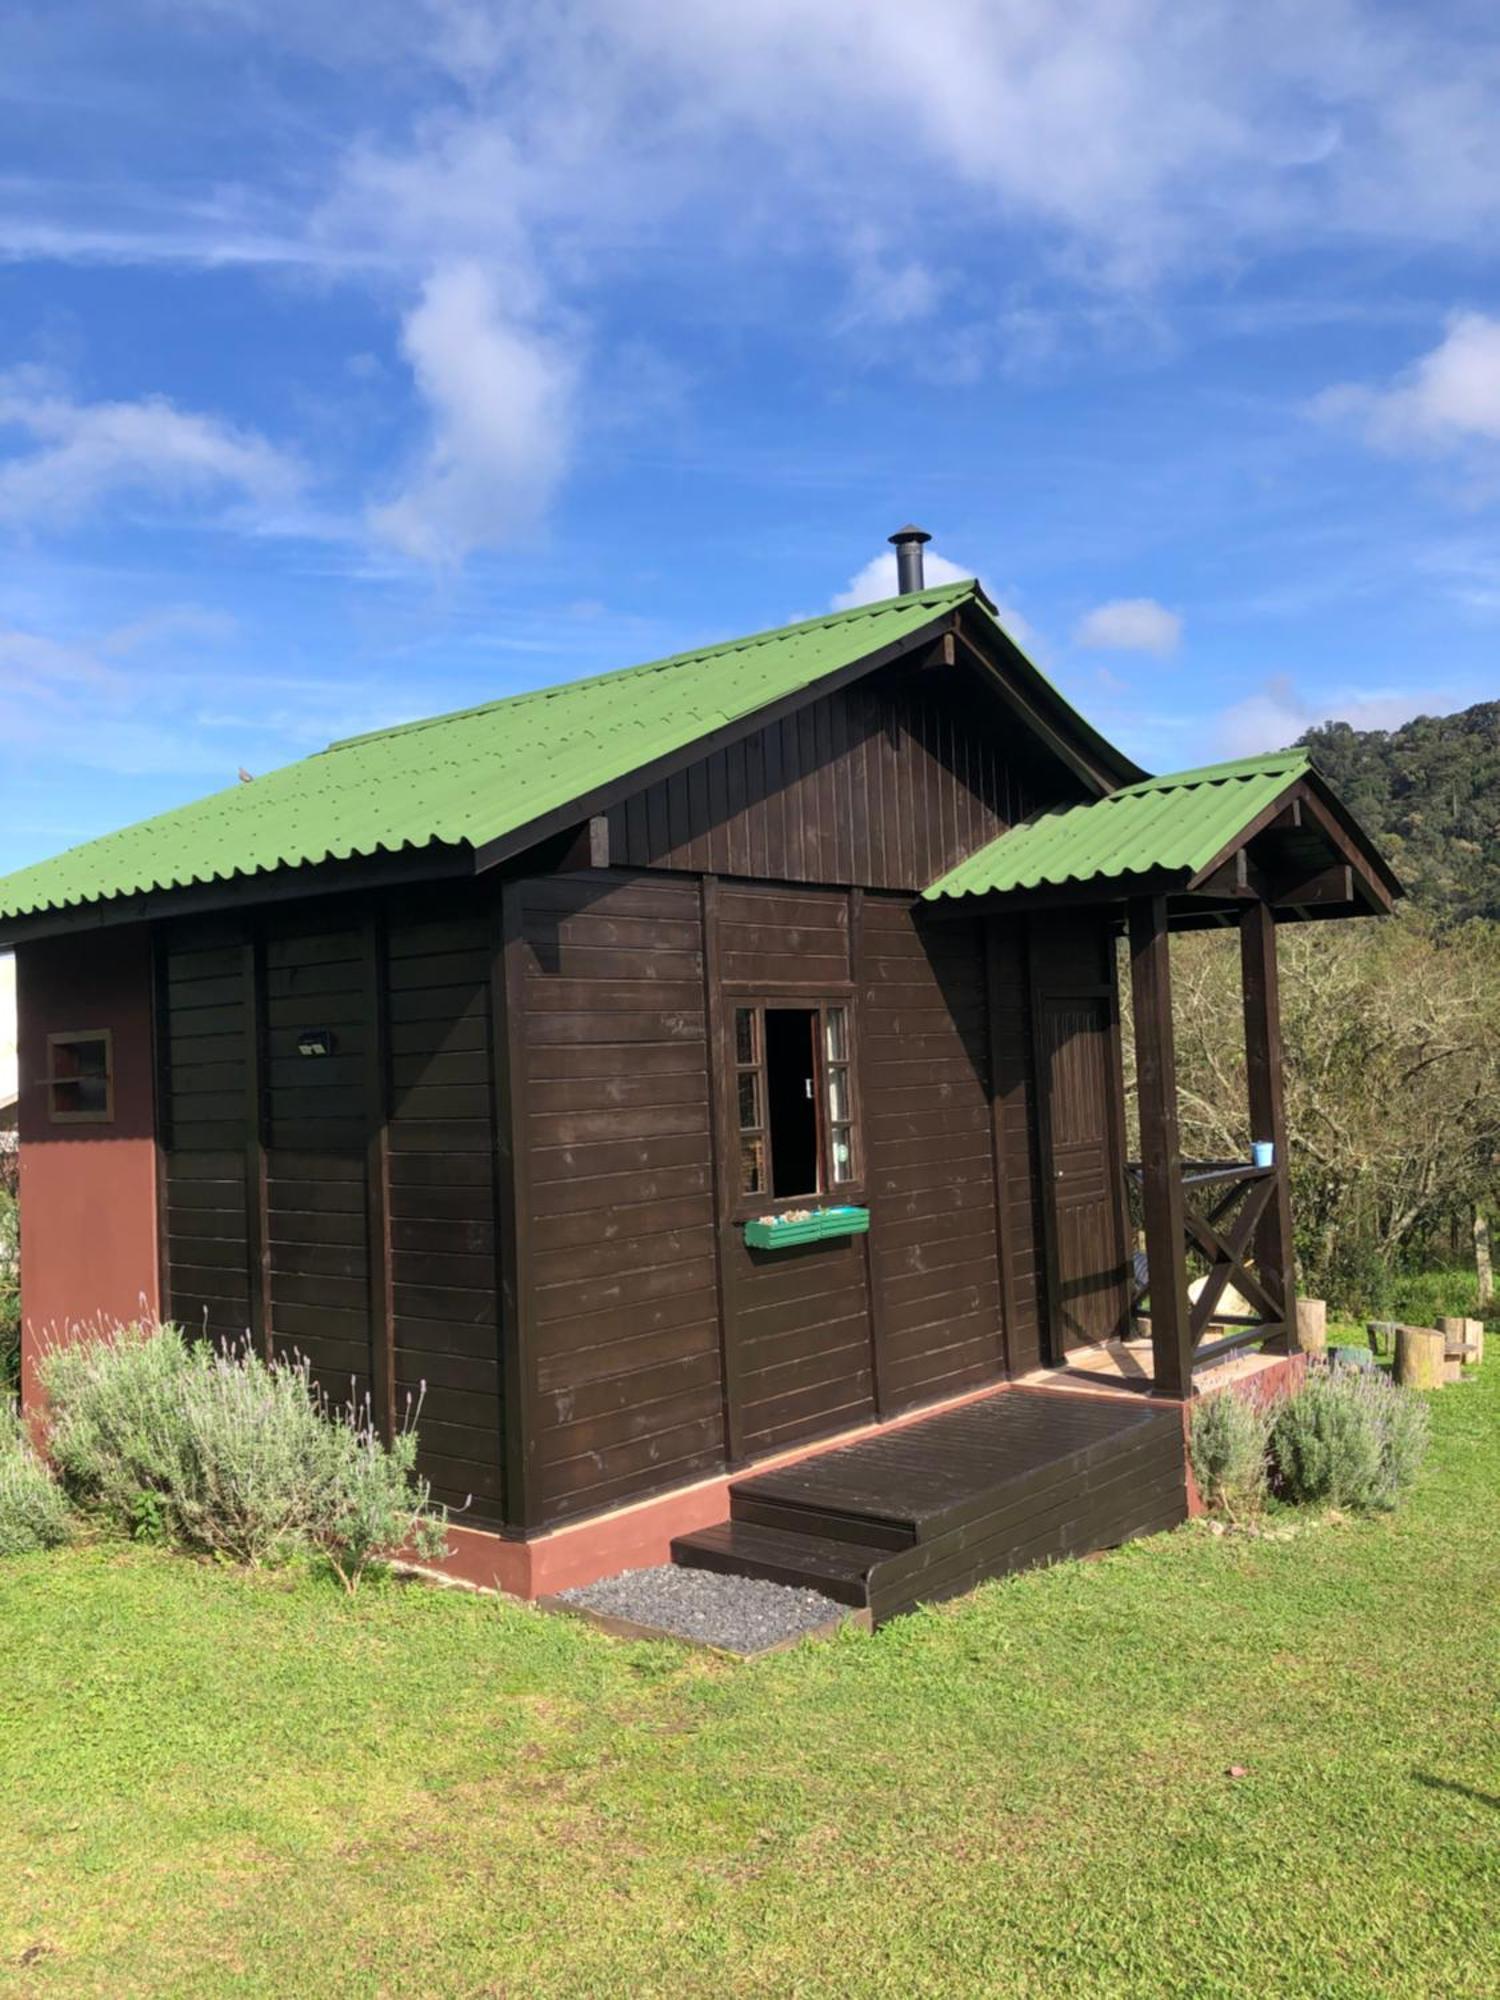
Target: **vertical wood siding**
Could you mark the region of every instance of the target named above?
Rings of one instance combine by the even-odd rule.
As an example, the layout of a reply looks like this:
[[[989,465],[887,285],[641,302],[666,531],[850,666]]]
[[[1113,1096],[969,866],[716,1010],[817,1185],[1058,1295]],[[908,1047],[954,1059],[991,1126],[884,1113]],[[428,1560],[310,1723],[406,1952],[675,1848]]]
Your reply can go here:
[[[546,1523],[589,1512],[701,1475],[723,1463],[723,1421],[700,904],[696,885],[579,875],[544,878],[519,885],[522,1100],[524,1104],[531,1290],[527,1318],[528,1488],[533,1518]]]
[[[1029,967],[1024,924],[1014,921],[992,923],[989,951],[995,1092],[1001,1175],[1001,1230],[1010,1283],[1010,1311],[1007,1329],[1008,1363],[1011,1373],[1026,1373],[1044,1360],[1045,1268],[1036,1077],[1032,1046]]]
[[[995,731],[976,731],[962,692],[935,679],[922,690],[878,677],[827,697],[644,790],[609,812],[611,857],[618,863],[782,880],[918,889],[1057,792],[1057,783],[1032,775],[1021,753],[1011,757],[999,750]]]
[[[923,920],[906,902],[866,897],[861,928],[860,1002],[861,1060],[871,1215],[869,1258],[879,1298],[878,1367],[883,1415],[1000,1378],[1005,1368],[989,1083],[989,1031],[982,937],[977,923]]]

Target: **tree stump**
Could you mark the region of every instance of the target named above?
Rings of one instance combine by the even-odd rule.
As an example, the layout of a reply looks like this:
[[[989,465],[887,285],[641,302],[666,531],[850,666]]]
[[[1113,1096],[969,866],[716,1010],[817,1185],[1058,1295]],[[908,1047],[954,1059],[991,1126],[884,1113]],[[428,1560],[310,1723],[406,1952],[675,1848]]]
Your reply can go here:
[[[1480,1355],[1472,1345],[1475,1322],[1467,1317],[1445,1316],[1438,1319],[1438,1327],[1445,1337],[1445,1360],[1460,1367],[1476,1365]]]
[[[1326,1317],[1326,1304],[1323,1300],[1299,1297],[1296,1303],[1297,1345],[1300,1351],[1307,1354],[1324,1354],[1327,1348]]]
[[[1477,1366],[1482,1363],[1484,1356],[1484,1340],[1485,1328],[1483,1319],[1471,1318],[1467,1320],[1467,1340],[1471,1351],[1467,1358],[1469,1365]]]
[[[1442,1386],[1445,1379],[1446,1337],[1438,1330],[1402,1325],[1397,1328],[1394,1374],[1397,1383],[1403,1387],[1432,1389]]]

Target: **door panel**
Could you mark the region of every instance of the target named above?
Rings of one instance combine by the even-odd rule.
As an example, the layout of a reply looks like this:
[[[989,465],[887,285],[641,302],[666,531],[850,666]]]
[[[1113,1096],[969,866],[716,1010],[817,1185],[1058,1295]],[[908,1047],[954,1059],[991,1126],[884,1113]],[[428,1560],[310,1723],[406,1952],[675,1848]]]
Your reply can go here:
[[[1054,1230],[1057,1288],[1053,1318],[1055,1335],[1063,1352],[1110,1338],[1120,1331],[1123,1317],[1123,1264],[1118,1197],[1114,1182],[1109,1101],[1111,1083],[1109,1002],[1103,998],[1044,999],[1040,1021],[1043,1065],[1048,1084],[1051,1146],[1047,1165]]]
[[[1116,1062],[1116,1001],[1108,936],[1096,918],[1039,926],[1035,941],[1033,1015],[1041,1110],[1041,1175],[1047,1219],[1051,1346],[1056,1361],[1072,1350],[1123,1334],[1128,1322],[1127,1260],[1121,1195],[1124,1169]]]

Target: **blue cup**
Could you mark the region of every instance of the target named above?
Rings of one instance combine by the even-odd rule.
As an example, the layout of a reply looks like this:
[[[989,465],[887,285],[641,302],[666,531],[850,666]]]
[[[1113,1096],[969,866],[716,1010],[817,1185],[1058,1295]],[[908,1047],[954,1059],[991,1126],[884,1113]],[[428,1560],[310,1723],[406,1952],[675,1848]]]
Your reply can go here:
[[[1255,1141],[1252,1145],[1252,1155],[1253,1163],[1256,1168],[1270,1168],[1274,1163],[1274,1144],[1270,1141]]]

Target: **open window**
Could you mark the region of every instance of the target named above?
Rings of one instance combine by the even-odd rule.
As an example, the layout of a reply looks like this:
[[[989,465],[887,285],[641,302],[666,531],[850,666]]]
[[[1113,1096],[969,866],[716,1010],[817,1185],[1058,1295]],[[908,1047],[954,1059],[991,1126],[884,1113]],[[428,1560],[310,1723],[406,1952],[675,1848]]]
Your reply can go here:
[[[48,1036],[47,1101],[49,1120],[54,1123],[110,1122],[114,1115],[114,1085],[111,1034],[110,1030],[59,1032]]]
[[[859,1180],[859,1166],[852,1080],[852,1037],[848,1002],[789,1003],[767,1000],[735,1004],[733,1019],[740,1200],[795,1200],[849,1191]]]

